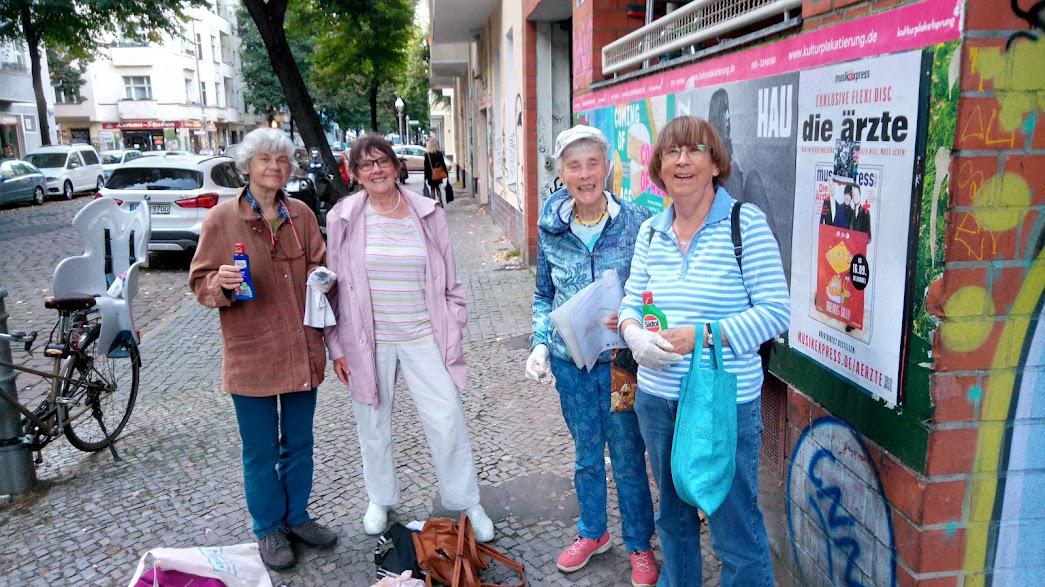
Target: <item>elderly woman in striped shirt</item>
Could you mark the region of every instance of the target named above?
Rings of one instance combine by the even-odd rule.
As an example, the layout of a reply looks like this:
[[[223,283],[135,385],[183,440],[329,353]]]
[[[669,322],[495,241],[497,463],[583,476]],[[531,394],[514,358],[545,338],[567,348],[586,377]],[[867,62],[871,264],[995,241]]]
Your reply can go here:
[[[399,489],[392,452],[392,413],[397,373],[404,374],[431,452],[444,508],[465,511],[480,543],[494,539],[494,526],[480,504],[479,486],[459,391],[467,381],[461,339],[467,316],[464,286],[458,282],[447,219],[434,201],[396,186],[398,160],[388,140],[372,133],[354,143],[348,163],[364,189],[341,200],[327,215],[327,265],[337,273],[336,289],[330,296],[338,324],[326,330],[326,342],[338,379],[351,389],[369,505],[362,521],[367,534],[380,534],[387,526],[389,509],[399,502]]]
[[[681,380],[689,370],[691,360],[710,361],[710,336],[695,329],[702,323],[717,321],[721,328],[725,369],[737,377],[737,444],[735,477],[726,501],[708,518],[713,548],[723,562],[722,585],[773,585],[773,572],[764,521],[757,504],[759,455],[762,432],[760,394],[763,377],[758,346],[788,328],[789,298],[778,247],[763,212],[751,204],[740,206],[740,232],[744,246],[741,258],[736,258],[731,233],[731,214],[735,201],[723,187],[730,173],[730,160],[721,138],[708,121],[688,115],[672,120],[658,135],[649,167],[650,178],[674,202],[665,210],[642,224],[619,316],[621,332],[639,364],[636,412],[660,493],[657,527],[664,556],[659,586],[688,587],[701,584],[700,527],[697,508],[681,501],[672,482],[671,449]],[[642,293],[653,291],[655,305],[665,314],[669,329],[657,334],[642,328]]]

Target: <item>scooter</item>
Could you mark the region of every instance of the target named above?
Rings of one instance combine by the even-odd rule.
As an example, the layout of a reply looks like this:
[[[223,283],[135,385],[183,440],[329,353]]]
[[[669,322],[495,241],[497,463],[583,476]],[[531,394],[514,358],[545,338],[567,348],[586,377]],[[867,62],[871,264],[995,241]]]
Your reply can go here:
[[[285,189],[289,195],[306,203],[314,212],[321,227],[325,227],[326,212],[334,205],[339,198],[334,186],[332,177],[327,173],[318,148],[311,148],[310,153],[310,159],[304,171],[304,175],[292,177],[286,184]]]

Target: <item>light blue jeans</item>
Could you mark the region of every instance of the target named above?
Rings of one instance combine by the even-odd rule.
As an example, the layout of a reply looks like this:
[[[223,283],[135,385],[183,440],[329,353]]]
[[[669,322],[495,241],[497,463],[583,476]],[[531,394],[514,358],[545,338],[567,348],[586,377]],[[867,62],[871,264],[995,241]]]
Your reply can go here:
[[[310,520],[307,510],[313,479],[313,421],[317,394],[314,390],[286,393],[275,396],[255,397],[232,394],[241,437],[244,485],[248,510],[252,518],[253,531],[259,539],[281,528],[297,526]]]
[[[774,586],[771,556],[763,518],[758,503],[758,472],[762,430],[761,399],[737,405],[737,436],[736,471],[731,490],[723,503],[708,520],[713,548],[723,563],[721,579],[722,586]],[[659,510],[655,521],[664,557],[658,587],[690,587],[700,585],[702,580],[699,510],[680,499],[675,490],[671,472],[671,453],[678,402],[647,394],[639,390],[635,407],[659,492]]]
[[[573,363],[552,357],[551,362],[564,418],[575,444],[575,487],[579,504],[578,533],[583,538],[598,540],[607,530],[607,480],[604,453],[608,443],[621,516],[624,543],[628,551],[644,551],[652,549],[650,540],[654,530],[653,509],[646,469],[645,449],[635,412],[610,412],[610,363],[598,363],[591,372],[576,368]]]

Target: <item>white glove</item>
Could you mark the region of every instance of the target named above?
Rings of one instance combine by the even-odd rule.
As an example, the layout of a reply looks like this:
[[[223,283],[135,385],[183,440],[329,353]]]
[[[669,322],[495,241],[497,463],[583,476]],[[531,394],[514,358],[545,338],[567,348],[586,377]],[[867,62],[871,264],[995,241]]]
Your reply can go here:
[[[525,369],[526,377],[539,383],[555,384],[555,379],[551,371],[549,360],[549,350],[546,344],[538,344],[532,350],[526,362]]]
[[[645,330],[637,324],[632,323],[622,332],[622,336],[630,348],[637,363],[642,366],[651,369],[662,370],[682,360],[682,355],[672,352],[674,349],[673,345],[658,333]]]

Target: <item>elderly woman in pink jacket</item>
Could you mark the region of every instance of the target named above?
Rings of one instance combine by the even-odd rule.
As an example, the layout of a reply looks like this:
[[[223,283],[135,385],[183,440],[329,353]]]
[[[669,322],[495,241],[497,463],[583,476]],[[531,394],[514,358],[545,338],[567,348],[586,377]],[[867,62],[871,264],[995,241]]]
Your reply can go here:
[[[398,160],[388,140],[372,134],[354,141],[348,164],[364,189],[336,204],[327,215],[327,265],[338,274],[336,288],[330,295],[338,326],[327,328],[326,342],[338,379],[351,389],[369,505],[362,521],[367,534],[380,534],[387,526],[389,509],[399,502],[399,487],[393,459],[391,422],[397,372],[402,372],[421,420],[434,463],[443,505],[450,510],[463,510],[472,522],[478,542],[493,540],[494,526],[480,504],[478,481],[462,405],[457,391],[466,384],[466,369],[461,347],[462,332],[467,319],[464,288],[457,279],[446,214],[431,200],[396,186]]]

